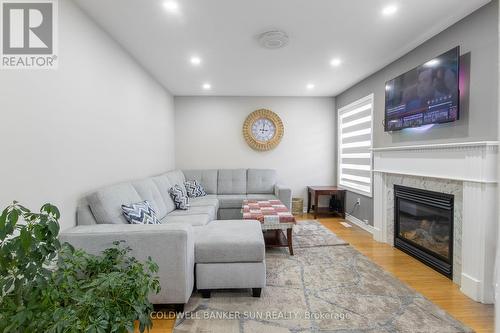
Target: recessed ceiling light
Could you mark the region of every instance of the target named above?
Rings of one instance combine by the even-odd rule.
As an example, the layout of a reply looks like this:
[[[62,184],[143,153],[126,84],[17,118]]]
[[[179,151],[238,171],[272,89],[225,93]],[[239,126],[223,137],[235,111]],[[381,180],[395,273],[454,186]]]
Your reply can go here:
[[[178,13],[179,9],[179,5],[176,1],[170,0],[163,2],[163,5],[165,9],[165,10],[171,13]]]
[[[382,14],[386,16],[388,16],[392,15],[396,13],[398,9],[396,5],[389,5],[385,7],[384,7],[382,11]]]
[[[306,88],[309,90],[311,90],[315,88],[315,85],[311,83],[307,84]]]
[[[191,64],[196,66],[201,64],[201,58],[197,57],[198,56],[194,56],[190,58],[190,60]]]
[[[209,83],[204,83],[202,86],[203,89],[206,90],[210,90],[211,88],[211,84]]]
[[[334,67],[338,67],[342,62],[340,58],[335,58],[330,61],[330,65]]]

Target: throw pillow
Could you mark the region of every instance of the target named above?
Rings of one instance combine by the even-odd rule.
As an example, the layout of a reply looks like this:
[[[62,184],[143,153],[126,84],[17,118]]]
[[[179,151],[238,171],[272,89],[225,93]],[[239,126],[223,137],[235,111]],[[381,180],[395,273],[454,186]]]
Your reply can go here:
[[[134,224],[161,224],[157,217],[156,212],[152,208],[148,201],[142,201],[144,202],[135,203],[128,205],[122,205],[122,210],[125,217],[129,223]]]
[[[186,193],[185,189],[184,189],[179,185],[176,184],[168,190],[173,200],[176,207],[176,209],[187,210],[189,207],[189,198]]]
[[[194,180],[189,180],[184,182],[185,187],[187,192],[187,195],[192,198],[205,196],[207,195],[203,187],[198,181]]]

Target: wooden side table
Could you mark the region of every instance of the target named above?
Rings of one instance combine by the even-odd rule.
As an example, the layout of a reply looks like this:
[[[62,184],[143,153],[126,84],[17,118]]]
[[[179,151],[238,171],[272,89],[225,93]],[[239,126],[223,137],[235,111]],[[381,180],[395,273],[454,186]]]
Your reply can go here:
[[[330,210],[320,210],[318,204],[320,196],[325,195],[331,196],[334,195],[340,197],[341,205],[340,211],[335,212],[341,214],[343,219],[345,219],[345,208],[346,190],[339,188],[335,186],[308,186],[308,207],[307,212],[309,213],[311,209],[312,203],[312,198],[314,198],[314,218],[316,219],[319,213],[330,213]]]

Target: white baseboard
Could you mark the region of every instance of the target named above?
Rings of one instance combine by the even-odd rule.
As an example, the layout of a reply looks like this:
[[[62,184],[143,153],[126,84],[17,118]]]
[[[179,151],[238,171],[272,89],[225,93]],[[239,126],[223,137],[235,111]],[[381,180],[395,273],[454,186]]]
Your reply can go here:
[[[373,226],[366,224],[362,221],[352,215],[346,213],[346,220],[347,220],[357,226],[374,235],[375,229]]]
[[[379,242],[386,243],[386,240],[384,238],[384,234],[380,229],[373,227],[374,232],[373,233],[373,237],[375,241]]]
[[[477,302],[482,302],[480,295],[481,287],[481,281],[466,274],[467,273],[462,273],[461,276],[461,287],[460,289],[463,293]]]

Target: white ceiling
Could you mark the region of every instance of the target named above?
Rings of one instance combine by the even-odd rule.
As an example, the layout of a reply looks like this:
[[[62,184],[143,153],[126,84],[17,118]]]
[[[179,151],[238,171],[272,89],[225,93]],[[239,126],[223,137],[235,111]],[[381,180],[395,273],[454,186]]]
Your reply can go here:
[[[169,90],[175,95],[266,96],[334,96],[374,72],[395,60],[437,33],[489,2],[489,0],[234,0],[178,0],[179,8],[177,15],[164,10],[163,0],[76,0],[79,5]],[[287,47],[276,50],[262,49],[255,38],[258,34],[271,29],[285,30],[291,39]],[[387,17],[381,13],[384,6],[396,4],[399,10],[395,15]],[[202,64],[196,68],[188,60],[194,55],[202,57]],[[333,57],[340,57],[343,62],[341,66],[334,68],[328,64]],[[202,85],[208,81],[213,88],[208,92],[203,90]],[[305,89],[310,82],[316,87],[311,90]]]

